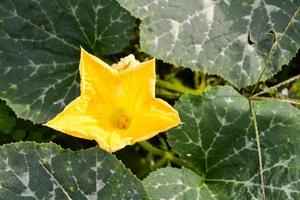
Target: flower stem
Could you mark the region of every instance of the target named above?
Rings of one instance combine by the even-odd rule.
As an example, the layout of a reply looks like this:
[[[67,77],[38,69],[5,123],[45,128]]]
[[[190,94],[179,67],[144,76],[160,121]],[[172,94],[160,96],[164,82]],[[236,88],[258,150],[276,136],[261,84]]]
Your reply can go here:
[[[143,142],[139,142],[139,144],[141,147],[154,155],[159,155],[157,156],[165,157],[165,154],[166,152],[154,146],[148,142],[146,141],[141,141]]]
[[[154,146],[150,143],[146,141],[141,141],[143,142],[139,142],[139,144],[141,147],[154,155],[156,155],[165,158],[170,161],[179,166],[182,166],[191,170],[198,174],[198,175],[203,176],[205,175],[201,172],[201,171],[190,164],[181,159],[177,157],[171,152],[162,150]]]
[[[290,103],[296,105],[300,105],[300,100],[298,99],[292,99],[286,98],[282,99],[284,98],[280,98],[264,97],[257,96],[253,96],[249,98],[252,100],[270,100],[270,99],[274,100],[278,100],[278,101]]]
[[[185,93],[193,94],[195,95],[199,95],[203,92],[202,90],[198,90],[192,89],[183,85],[178,83],[174,83],[167,81],[159,79],[157,81],[157,86],[159,86],[170,90],[173,91],[184,94]]]
[[[168,161],[168,159],[164,157],[162,158],[156,162],[152,168],[150,169],[155,170],[164,166]]]
[[[264,90],[253,95],[252,96],[252,97],[256,97],[263,94],[270,92],[272,89],[276,89],[284,85],[289,84],[289,83],[294,81],[300,78],[300,74],[299,74],[291,78],[289,78],[289,79],[278,84]]]

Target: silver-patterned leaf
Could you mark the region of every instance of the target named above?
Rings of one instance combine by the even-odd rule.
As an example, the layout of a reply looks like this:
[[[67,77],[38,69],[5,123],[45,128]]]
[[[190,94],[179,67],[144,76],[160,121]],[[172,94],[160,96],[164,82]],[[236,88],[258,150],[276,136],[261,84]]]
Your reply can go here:
[[[234,199],[238,200],[249,199],[269,199],[300,199],[300,136],[300,111],[291,105],[273,100],[265,101],[250,101],[229,87],[218,87],[209,91],[202,96],[185,95],[177,102],[176,107],[180,114],[183,124],[167,133],[168,141],[174,151],[178,153],[180,157],[203,173],[202,181],[197,185],[207,189],[201,190],[191,189],[199,199],[203,192],[210,192],[210,199]],[[170,178],[164,182],[154,184],[156,188],[169,186],[168,191],[174,191],[170,197],[179,196],[174,199],[184,199],[180,193],[184,193],[187,188],[186,183],[182,183],[182,187],[172,190],[175,182]],[[182,178],[181,171],[175,176],[173,170],[166,170],[164,176],[177,179]]]
[[[242,87],[256,83],[260,79],[260,75],[263,74],[261,78],[263,80],[267,79],[280,70],[282,65],[288,63],[300,47],[300,0],[204,0],[200,1],[196,0],[190,0],[186,1],[178,0],[118,0],[124,8],[128,9],[133,15],[142,19],[141,27],[141,46],[148,53],[167,62],[178,65],[182,65],[190,68],[196,70],[200,69],[209,73],[220,75],[238,87]]]
[[[52,143],[44,144],[39,144],[27,142],[21,142],[19,143],[11,144],[0,147],[0,199],[29,200],[45,199],[62,200],[66,199],[70,200],[101,199],[105,200],[120,199],[128,200],[129,199],[147,199],[147,195],[141,182],[128,171],[124,167],[113,155],[103,151],[98,147],[92,149],[73,152],[69,150],[62,149],[58,146]]]
[[[16,113],[20,117],[31,120],[35,122],[45,122],[61,111],[63,107],[77,96],[79,92],[78,75],[78,70],[80,51],[80,46],[84,47],[88,51],[97,55],[105,55],[119,52],[124,46],[128,44],[131,37],[135,20],[114,0],[66,0],[62,1],[36,0],[0,0],[0,98],[4,99],[8,104]]]
[[[163,168],[151,173],[147,178],[142,181],[151,199],[155,200],[159,199],[163,199],[165,200],[169,199],[176,200],[214,200],[214,196],[212,191],[208,187],[206,184],[203,184],[203,178],[191,171],[185,168],[181,169],[173,168],[169,167],[167,168]]]

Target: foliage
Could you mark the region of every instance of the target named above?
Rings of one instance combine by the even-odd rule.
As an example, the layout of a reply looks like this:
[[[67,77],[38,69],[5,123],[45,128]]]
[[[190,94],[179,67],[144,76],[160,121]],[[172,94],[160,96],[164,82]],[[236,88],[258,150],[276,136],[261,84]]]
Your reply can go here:
[[[209,91],[202,96],[183,95],[176,105],[177,110],[180,112],[183,125],[169,132],[168,136],[168,140],[173,150],[178,153],[181,158],[198,168],[204,178],[204,187],[210,190],[210,194],[211,198],[223,199],[224,197],[242,199],[249,199],[255,197],[277,197],[277,199],[299,199],[299,179],[298,175],[299,171],[298,162],[299,164],[300,140],[299,136],[300,128],[300,111],[292,106],[275,100],[268,100],[260,102],[255,101],[251,102],[229,87],[219,87]],[[196,199],[201,199],[200,196]]]
[[[0,161],[0,199],[7,199],[88,199],[242,199],[300,199],[300,154],[300,54],[296,52],[300,49],[300,1],[256,0],[219,1],[215,0],[188,1],[174,0],[72,0],[60,1],[34,0],[0,0],[0,100]],[[93,142],[67,136],[43,126],[44,122],[50,120],[79,95],[79,80],[78,71],[80,46],[109,63],[114,63],[131,52],[142,62],[153,57],[158,59],[156,63],[156,95],[174,105],[180,116],[182,123],[177,127],[148,141],[127,147],[114,155],[103,151]]]
[[[113,0],[100,0],[94,1],[90,0],[60,1],[51,2],[46,0],[29,1],[0,0],[0,14],[1,21],[0,36],[0,75],[0,95],[15,112],[20,117],[32,120],[34,122],[39,123],[47,121],[60,111],[72,100],[78,95],[78,69],[80,50],[80,46],[93,52],[97,55],[106,55],[119,52],[129,41],[134,24],[134,19]]]
[[[260,79],[265,80],[280,70],[282,65],[288,63],[300,47],[299,31],[300,27],[299,21],[300,19],[300,1],[286,1],[284,2],[275,0],[266,2],[262,0],[252,1],[217,1],[213,0],[195,1],[184,1],[180,0],[166,1],[138,0],[118,0],[122,6],[129,10],[136,17],[142,19],[141,28],[141,46],[144,51],[154,56],[172,64],[181,65],[196,70],[200,69],[206,71],[210,74],[216,74],[221,76],[232,83],[239,88],[254,84]]]
[[[135,199],[145,199],[147,195],[140,181],[135,178],[119,161],[110,154],[97,148],[81,151],[73,152],[69,150],[62,149],[58,146],[53,144],[38,144],[26,142],[0,146],[0,154],[1,158],[0,165],[1,188],[0,197],[3,199],[24,199],[29,196],[35,199],[126,199],[130,198]]]

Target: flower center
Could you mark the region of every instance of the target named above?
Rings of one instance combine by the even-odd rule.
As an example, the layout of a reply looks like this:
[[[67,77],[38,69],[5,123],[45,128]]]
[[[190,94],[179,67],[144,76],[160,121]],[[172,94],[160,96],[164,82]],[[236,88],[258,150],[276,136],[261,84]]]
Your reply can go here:
[[[123,115],[122,116],[118,118],[117,123],[117,128],[122,129],[124,130],[128,128],[130,124],[130,120],[127,116]]]
[[[122,59],[116,64],[114,64],[113,63],[112,68],[119,72],[127,70],[127,69],[135,67],[141,63],[135,59],[134,55],[131,54],[124,58],[120,58]]]

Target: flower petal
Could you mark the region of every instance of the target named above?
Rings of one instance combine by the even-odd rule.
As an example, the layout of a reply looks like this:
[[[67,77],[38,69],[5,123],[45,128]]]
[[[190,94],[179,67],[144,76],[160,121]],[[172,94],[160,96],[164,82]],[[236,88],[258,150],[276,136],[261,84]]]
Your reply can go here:
[[[87,102],[89,100],[79,97],[73,101],[60,113],[54,118],[50,121],[43,125],[45,125],[54,129],[72,136],[90,140],[104,141],[109,134],[109,132],[105,130],[99,125],[98,120],[94,118],[94,116],[89,114],[89,106]],[[102,139],[98,138],[101,137]]]
[[[149,104],[150,102],[154,100],[155,92],[155,82],[156,78],[155,69],[155,59],[154,59],[141,63],[137,66],[124,71],[119,73],[118,77],[120,81],[119,90],[119,98],[122,99],[122,105],[127,108],[139,109],[138,107]]]
[[[106,132],[97,138],[96,139],[97,142],[102,149],[104,149],[109,152],[114,152],[123,148],[127,145],[131,143],[130,140],[130,138],[125,138],[117,131],[109,131],[111,132]]]
[[[96,138],[96,133],[100,132],[101,128],[97,125],[97,121],[91,116],[86,113],[87,104],[85,100],[80,97],[79,97],[73,101],[69,104],[67,106],[64,110],[53,119],[45,124],[45,125],[54,129],[65,133],[73,136],[86,139],[93,140]]]
[[[91,140],[96,140],[100,147],[105,150],[109,152],[115,151],[120,149],[130,143],[129,139],[124,139],[116,130],[110,123],[110,121],[108,118],[109,106],[105,107],[101,104],[97,105],[102,107],[94,107],[93,100],[89,99],[86,97],[79,97],[73,101],[59,114],[53,119],[44,125],[45,125],[59,131],[75,137]]]
[[[141,112],[139,116],[135,117],[129,130],[128,131],[131,138],[132,136],[132,143],[134,143],[140,141],[146,140],[156,135],[161,132],[163,132],[173,127],[177,126],[180,122],[180,120],[178,112],[166,102],[160,99],[155,99],[152,104],[149,108]]]
[[[111,90],[115,90],[116,80],[116,72],[107,64],[98,58],[92,55],[87,52],[82,48],[81,49],[80,69],[81,85],[81,94],[90,93],[86,95],[96,94],[95,93],[100,96],[104,99],[108,99],[111,95]]]
[[[155,59],[141,63],[128,68],[123,71],[118,71],[113,69],[104,62],[88,53],[82,49],[81,52],[80,71],[81,81],[81,96],[73,101],[59,114],[45,125],[73,136],[97,141],[100,147],[110,152],[118,150],[129,144],[148,139],[154,136],[160,132],[162,132],[179,124],[180,120],[177,111],[161,99],[155,99],[155,81],[156,77],[155,70]]]

